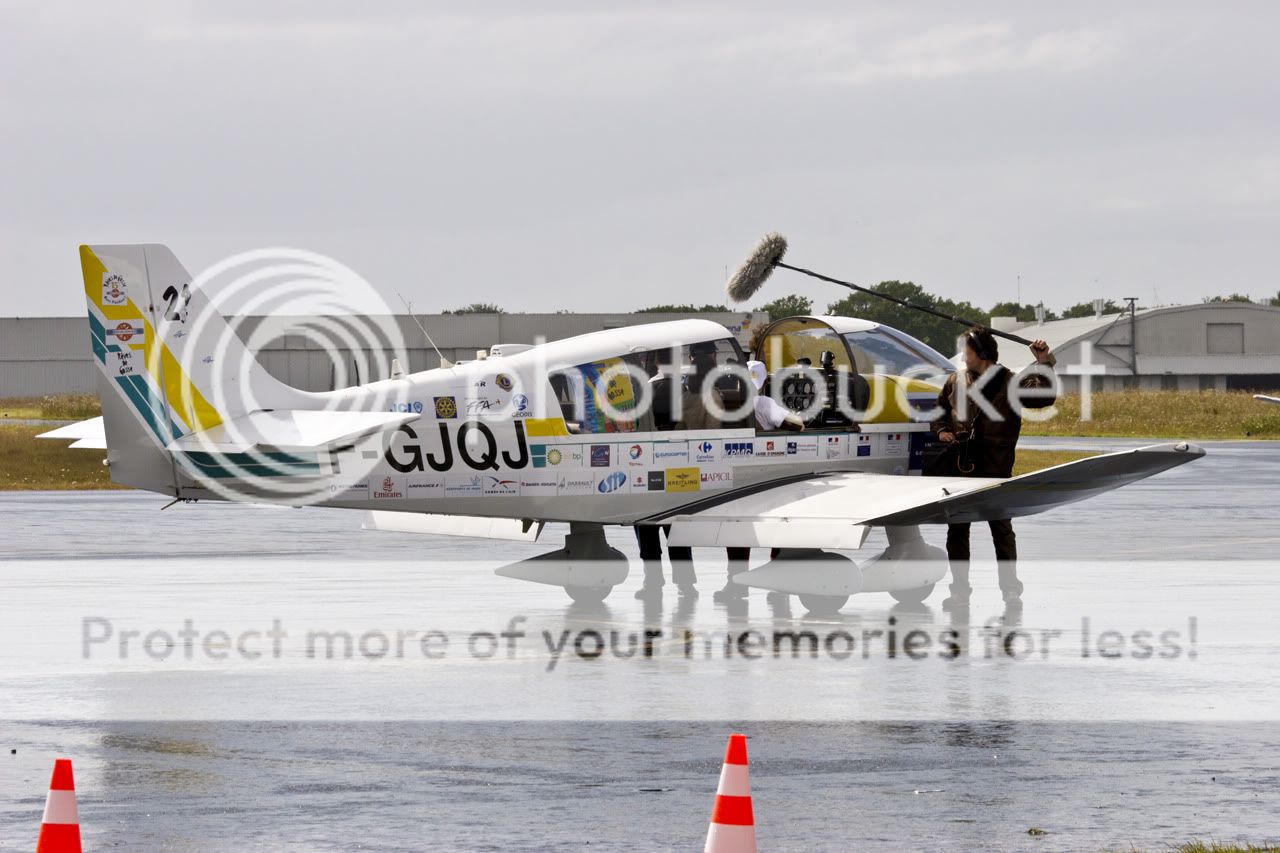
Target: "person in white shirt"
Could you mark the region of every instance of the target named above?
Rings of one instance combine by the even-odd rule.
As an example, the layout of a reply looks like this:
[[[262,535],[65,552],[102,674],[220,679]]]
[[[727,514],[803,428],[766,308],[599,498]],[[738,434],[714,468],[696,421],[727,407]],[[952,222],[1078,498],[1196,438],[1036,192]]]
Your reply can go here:
[[[754,413],[758,430],[768,431],[781,429],[795,431],[803,431],[804,425],[800,417],[783,406],[769,395],[760,393],[767,378],[767,369],[763,362],[752,360],[746,363],[756,389],[754,404]]]

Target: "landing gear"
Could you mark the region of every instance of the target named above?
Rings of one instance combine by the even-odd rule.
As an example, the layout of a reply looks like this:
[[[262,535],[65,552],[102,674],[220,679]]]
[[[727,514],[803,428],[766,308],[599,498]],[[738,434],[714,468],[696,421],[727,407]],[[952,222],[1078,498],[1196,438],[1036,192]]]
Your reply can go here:
[[[847,603],[850,596],[828,595],[800,594],[798,596],[802,605],[813,615],[820,616],[832,616],[837,615],[840,609]]]
[[[821,576],[816,582],[819,589],[837,587],[848,583],[844,575],[850,567],[856,570],[851,559],[841,554],[814,549],[781,549],[776,559],[779,562],[790,560],[812,562],[838,562],[849,564],[841,570],[834,571],[829,577]],[[827,594],[816,592],[797,593],[799,600],[809,613],[816,616],[835,616],[850,598],[850,594]]]
[[[935,587],[934,582],[923,586],[910,589],[898,590],[890,590],[890,595],[900,603],[916,605],[923,604],[926,599],[931,595]]]
[[[612,590],[613,586],[579,586],[567,585],[563,587],[565,591],[574,602],[580,604],[601,604]]]
[[[609,546],[601,524],[572,522],[563,547],[555,551],[508,565],[496,570],[496,575],[562,587],[573,601],[580,604],[601,604],[616,585],[624,581],[628,572],[628,561],[623,553]]]

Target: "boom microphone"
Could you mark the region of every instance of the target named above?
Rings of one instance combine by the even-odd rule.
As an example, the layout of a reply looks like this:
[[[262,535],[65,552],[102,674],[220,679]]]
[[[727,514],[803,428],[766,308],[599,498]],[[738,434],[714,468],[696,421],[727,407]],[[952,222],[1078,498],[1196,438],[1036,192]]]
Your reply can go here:
[[[1032,342],[1014,334],[996,330],[957,315],[950,315],[925,306],[915,305],[899,298],[848,282],[826,276],[808,269],[790,265],[781,261],[787,250],[786,237],[771,231],[763,237],[755,249],[728,280],[725,287],[727,297],[734,302],[745,301],[755,295],[767,281],[776,266],[803,274],[822,281],[835,284],[918,311],[965,326],[985,328],[993,335],[1025,345],[1030,346]]]

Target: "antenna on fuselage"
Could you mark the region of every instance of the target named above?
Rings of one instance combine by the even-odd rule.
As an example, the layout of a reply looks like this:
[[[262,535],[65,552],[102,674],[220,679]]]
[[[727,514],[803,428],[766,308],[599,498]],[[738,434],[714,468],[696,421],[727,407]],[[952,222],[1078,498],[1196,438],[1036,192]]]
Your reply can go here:
[[[445,358],[427,331],[423,323],[414,314],[412,310],[411,303],[397,291],[397,295],[401,300],[405,306],[409,316],[415,323],[418,327],[439,358],[441,367],[447,367],[451,366],[451,362]]]

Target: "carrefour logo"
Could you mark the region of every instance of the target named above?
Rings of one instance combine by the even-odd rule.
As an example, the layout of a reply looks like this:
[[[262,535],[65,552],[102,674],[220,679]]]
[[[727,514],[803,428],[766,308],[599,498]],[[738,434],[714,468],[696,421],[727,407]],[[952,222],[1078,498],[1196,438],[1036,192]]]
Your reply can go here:
[[[627,475],[620,471],[616,471],[601,480],[597,485],[597,489],[600,493],[605,494],[611,493],[622,487],[627,481]]]
[[[708,441],[704,441],[697,446],[698,450],[703,453],[709,453],[713,450],[713,445]]]

